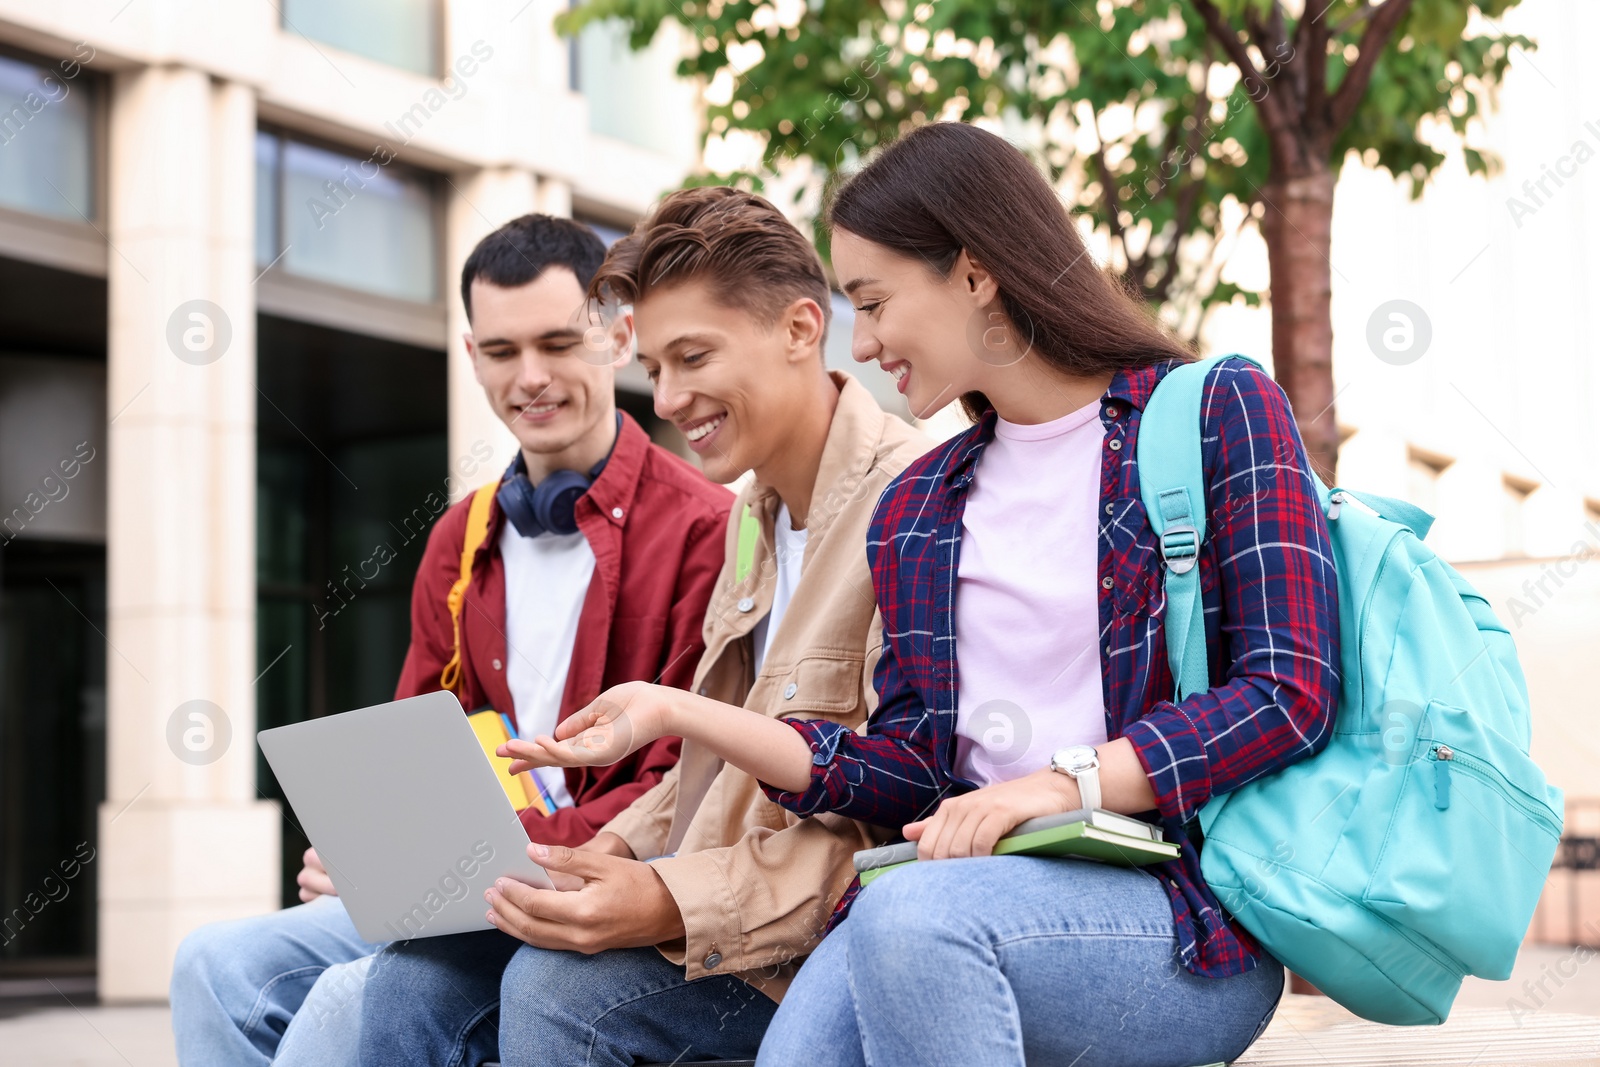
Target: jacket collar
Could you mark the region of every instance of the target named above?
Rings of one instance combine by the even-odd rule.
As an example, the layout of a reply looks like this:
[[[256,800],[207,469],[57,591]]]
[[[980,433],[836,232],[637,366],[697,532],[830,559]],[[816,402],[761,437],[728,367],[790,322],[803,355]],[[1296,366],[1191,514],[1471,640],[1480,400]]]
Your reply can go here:
[[[622,527],[636,495],[639,481],[650,443],[648,435],[626,411],[620,412],[621,420],[617,438],[605,467],[576,505],[579,510],[593,505],[599,515],[616,527]],[[478,551],[486,553],[491,545],[496,545],[506,518],[497,498],[492,501],[487,537]]]

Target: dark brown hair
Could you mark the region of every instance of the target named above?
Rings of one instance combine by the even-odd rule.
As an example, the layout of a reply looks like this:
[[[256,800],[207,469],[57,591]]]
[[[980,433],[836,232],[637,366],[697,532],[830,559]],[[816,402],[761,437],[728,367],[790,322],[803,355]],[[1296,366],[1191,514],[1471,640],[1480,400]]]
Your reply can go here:
[[[1089,376],[1171,358],[1194,359],[1193,353],[1156,321],[1148,309],[1095,264],[1053,189],[1024,154],[1001,138],[971,125],[946,121],[915,128],[834,190],[828,210],[828,224],[923,262],[941,278],[948,277],[962,249],[996,278],[1003,308],[1017,332],[1047,364],[1074,376]],[[975,420],[992,405],[976,392],[962,396],[962,406]]]
[[[569,219],[530,213],[506,223],[478,243],[463,266],[460,284],[461,297],[470,323],[472,314],[471,287],[476,279],[497,287],[514,288],[533,282],[551,267],[565,267],[573,272],[580,286],[587,286],[605,257],[606,249],[601,239],[588,227]]]
[[[589,296],[599,302],[634,303],[644,298],[652,289],[693,280],[707,283],[718,302],[753,313],[769,327],[794,300],[808,296],[821,306],[825,332],[831,313],[830,291],[820,259],[811,244],[771,203],[756,195],[727,187],[711,186],[679,190],[666,197],[627,237],[617,242],[588,285]]]

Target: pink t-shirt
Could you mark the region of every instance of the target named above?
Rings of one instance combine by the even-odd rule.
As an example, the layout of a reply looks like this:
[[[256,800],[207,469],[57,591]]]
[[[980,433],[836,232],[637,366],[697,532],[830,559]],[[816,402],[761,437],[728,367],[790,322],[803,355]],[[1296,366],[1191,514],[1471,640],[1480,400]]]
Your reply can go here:
[[[1046,766],[1053,752],[1070,744],[1100,744],[1107,740],[1100,657],[1097,572],[1100,471],[1104,431],[1098,401],[1048,423],[1022,426],[999,419],[994,439],[981,456],[964,511],[955,601],[955,623],[959,677],[956,773],[980,784],[1011,780]]]

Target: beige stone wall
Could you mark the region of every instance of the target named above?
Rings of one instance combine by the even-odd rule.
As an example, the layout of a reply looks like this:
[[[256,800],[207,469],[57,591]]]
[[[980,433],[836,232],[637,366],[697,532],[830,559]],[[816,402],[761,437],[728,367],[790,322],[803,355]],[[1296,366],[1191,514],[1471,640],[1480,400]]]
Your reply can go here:
[[[668,156],[589,133],[586,101],[568,89],[567,47],[549,25],[562,0],[536,0],[523,7],[470,0],[443,4],[442,62],[475,56],[474,72],[450,85],[313,42],[282,26],[276,6],[191,0],[140,0],[121,7],[90,0],[0,0],[0,44],[33,53],[44,63],[93,50],[88,66],[109,84],[101,176],[107,206],[92,226],[105,243],[109,300],[108,460],[108,790],[100,816],[100,996],[112,1002],[162,999],[180,939],[203,922],[273,910],[278,904],[281,813],[257,794],[255,772],[255,492],[255,376],[254,135],[259,121],[366,155],[378,141],[398,147],[398,160],[444,175],[442,293],[446,306],[450,461],[488,442],[497,465],[508,463],[515,446],[475,384],[461,339],[467,324],[453,292],[461,264],[478,239],[507,219],[534,209],[570,215],[575,194],[618,215],[639,212],[691,167],[698,120],[689,86],[674,139],[685,151]],[[393,123],[423,102],[426,120],[397,139]]]

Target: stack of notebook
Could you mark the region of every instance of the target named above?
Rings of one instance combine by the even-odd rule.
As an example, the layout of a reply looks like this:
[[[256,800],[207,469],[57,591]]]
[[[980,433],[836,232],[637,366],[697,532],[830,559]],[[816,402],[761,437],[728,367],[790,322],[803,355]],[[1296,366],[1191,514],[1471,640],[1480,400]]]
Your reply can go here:
[[[1084,809],[1024,821],[996,844],[992,855],[1022,854],[1052,856],[1072,856],[1125,866],[1146,865],[1178,858],[1181,846],[1164,840],[1160,828],[1131,817],[1099,809]],[[864,886],[886,871],[916,861],[917,843],[903,842],[855,853],[854,865]]]

